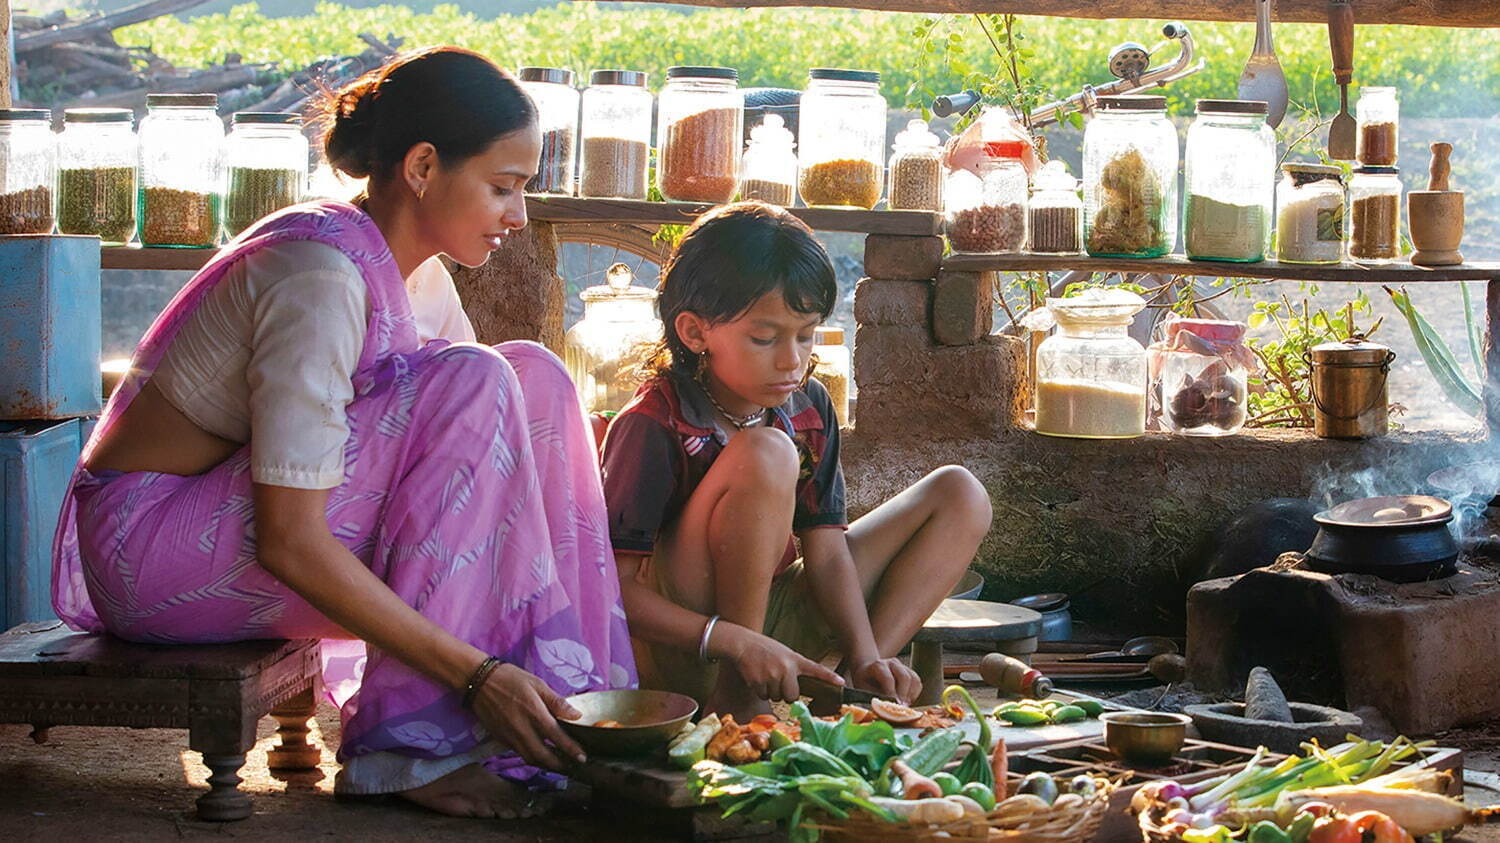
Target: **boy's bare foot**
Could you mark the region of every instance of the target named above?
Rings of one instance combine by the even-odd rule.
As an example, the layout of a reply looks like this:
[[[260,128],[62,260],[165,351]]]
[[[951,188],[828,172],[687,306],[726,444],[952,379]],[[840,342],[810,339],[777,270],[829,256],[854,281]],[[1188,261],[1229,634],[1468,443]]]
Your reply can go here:
[[[523,787],[497,776],[476,763],[467,765],[428,784],[397,794],[414,803],[443,814],[458,817],[514,819],[544,815],[552,806],[552,795],[535,795]]]

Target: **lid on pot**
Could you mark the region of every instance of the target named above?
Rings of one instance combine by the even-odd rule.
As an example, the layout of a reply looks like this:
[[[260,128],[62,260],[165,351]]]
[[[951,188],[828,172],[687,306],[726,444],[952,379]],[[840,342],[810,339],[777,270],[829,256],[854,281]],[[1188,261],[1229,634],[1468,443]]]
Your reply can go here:
[[[1314,515],[1316,523],[1355,527],[1404,527],[1446,523],[1452,519],[1452,507],[1449,501],[1439,497],[1423,495],[1390,495],[1351,500]]]
[[[1390,348],[1382,344],[1370,341],[1362,335],[1356,335],[1345,340],[1327,342],[1313,347],[1310,352],[1312,362],[1317,365],[1359,365],[1363,364],[1376,365],[1387,364],[1393,355]]]
[[[1010,604],[1043,613],[1065,609],[1070,607],[1070,598],[1068,594],[1059,592],[1055,593],[1045,593],[1026,596],[1010,601]]]

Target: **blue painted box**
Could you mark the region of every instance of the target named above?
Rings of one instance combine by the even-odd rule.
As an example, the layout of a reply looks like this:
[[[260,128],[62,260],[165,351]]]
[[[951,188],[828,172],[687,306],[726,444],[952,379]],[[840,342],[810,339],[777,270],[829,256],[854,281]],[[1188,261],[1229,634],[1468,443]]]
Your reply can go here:
[[[3,540],[3,562],[0,566],[0,632],[22,622],[45,620],[54,617],[51,602],[52,543],[62,503],[81,450],[83,420],[72,419],[60,422],[0,422],[0,536]]]
[[[100,413],[101,405],[100,367],[101,333],[100,242],[97,237],[54,235],[0,236],[0,351],[5,364],[0,367],[0,420],[60,419]]]

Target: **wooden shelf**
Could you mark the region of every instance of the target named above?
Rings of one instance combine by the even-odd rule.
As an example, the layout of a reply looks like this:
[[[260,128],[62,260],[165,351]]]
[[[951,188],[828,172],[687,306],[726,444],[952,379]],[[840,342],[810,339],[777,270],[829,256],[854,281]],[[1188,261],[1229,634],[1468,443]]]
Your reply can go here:
[[[173,270],[196,271],[211,259],[219,251],[214,248],[173,248],[118,246],[103,246],[100,251],[100,269],[139,270]]]
[[[1020,254],[994,255],[952,255],[944,260],[944,267],[956,270],[1018,272],[1057,271],[1122,272],[1136,274],[1160,274],[1304,281],[1397,284],[1487,280],[1500,280],[1500,264],[1490,263],[1428,268],[1402,263],[1374,266],[1351,264],[1327,265],[1297,265],[1268,261],[1256,263],[1234,263],[1214,261],[1190,261],[1180,256],[1152,259],[1106,258]]]
[[[645,225],[688,224],[715,206],[710,204],[688,203],[659,203],[642,201],[527,195],[527,215],[536,220],[557,223],[597,222],[602,223],[629,223]],[[917,236],[931,236],[941,233],[941,215],[926,211],[848,210],[813,208],[791,208],[791,212],[815,230]]]

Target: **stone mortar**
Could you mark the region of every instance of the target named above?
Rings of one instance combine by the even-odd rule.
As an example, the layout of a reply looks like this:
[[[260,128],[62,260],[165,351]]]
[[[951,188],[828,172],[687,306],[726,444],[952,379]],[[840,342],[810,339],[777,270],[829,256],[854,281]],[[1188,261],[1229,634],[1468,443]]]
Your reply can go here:
[[[1362,719],[1345,711],[1329,707],[1293,702],[1288,704],[1296,722],[1290,723],[1248,719],[1242,716],[1244,705],[1239,703],[1185,706],[1184,712],[1190,716],[1205,740],[1246,747],[1265,746],[1275,752],[1296,753],[1301,743],[1313,739],[1326,747],[1341,743],[1348,733],[1358,734],[1364,725]]]

